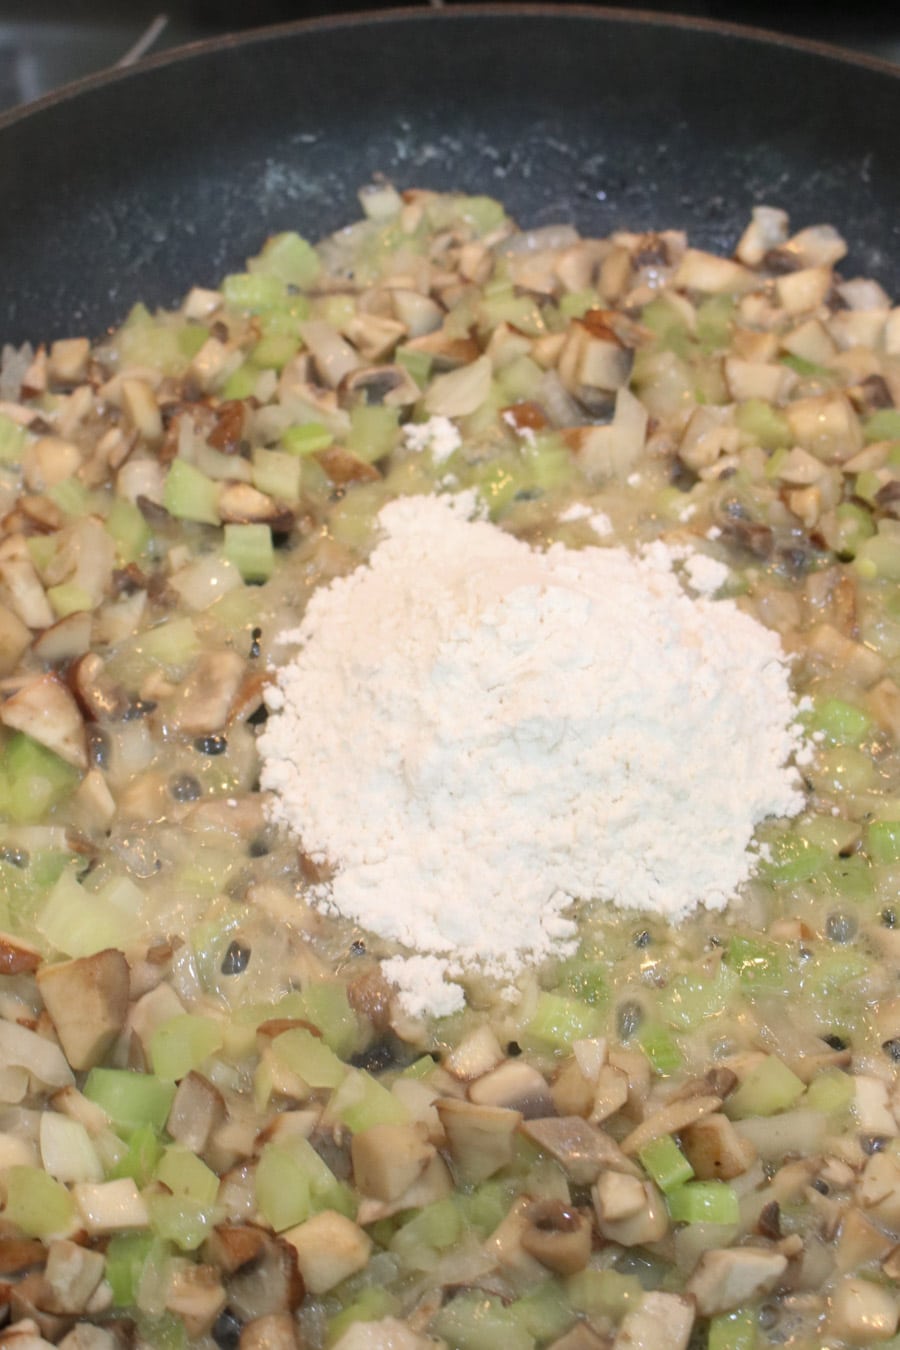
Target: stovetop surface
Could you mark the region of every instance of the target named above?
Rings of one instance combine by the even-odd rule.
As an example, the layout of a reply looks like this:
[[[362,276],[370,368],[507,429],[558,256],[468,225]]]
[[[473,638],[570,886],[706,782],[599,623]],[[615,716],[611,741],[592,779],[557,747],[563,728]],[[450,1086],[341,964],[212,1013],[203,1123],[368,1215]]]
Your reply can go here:
[[[155,0],[74,0],[0,0],[0,110],[25,103],[71,81],[114,65],[197,40],[277,22],[382,7],[359,0],[327,4],[296,0]],[[853,6],[833,0],[821,0],[813,6],[778,4],[770,0],[647,0],[641,7],[732,21],[832,43],[900,63],[900,6],[876,0],[861,0]],[[411,9],[425,6],[426,0],[384,0]],[[466,0],[449,0],[462,6]]]

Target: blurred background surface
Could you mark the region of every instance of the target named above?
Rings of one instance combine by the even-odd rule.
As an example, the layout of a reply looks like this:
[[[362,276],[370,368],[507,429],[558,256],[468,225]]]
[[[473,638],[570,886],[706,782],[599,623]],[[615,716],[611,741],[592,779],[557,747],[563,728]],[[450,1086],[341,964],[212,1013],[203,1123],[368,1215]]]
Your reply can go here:
[[[70,81],[142,55],[229,32],[296,19],[381,8],[379,4],[356,0],[328,4],[312,0],[158,0],[0,0],[0,110],[30,101]],[[840,45],[900,63],[900,7],[895,0],[858,0],[849,6],[845,0],[823,0],[809,5],[760,0],[652,0],[639,7],[748,24]],[[393,0],[394,8],[424,8],[429,0]],[[447,5],[464,5],[467,0],[444,0]]]

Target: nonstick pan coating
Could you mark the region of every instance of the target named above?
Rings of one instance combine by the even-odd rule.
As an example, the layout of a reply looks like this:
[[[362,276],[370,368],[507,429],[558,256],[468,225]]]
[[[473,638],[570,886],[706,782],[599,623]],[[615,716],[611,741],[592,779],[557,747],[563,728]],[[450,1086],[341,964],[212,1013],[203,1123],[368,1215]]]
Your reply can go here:
[[[313,238],[358,215],[356,189],[380,172],[400,186],[454,187],[499,196],[524,225],[571,219],[585,232],[672,226],[686,228],[699,246],[731,249],[755,202],[786,207],[795,226],[830,220],[853,243],[845,274],[872,274],[894,293],[900,292],[900,174],[897,170],[900,75],[886,64],[730,27],[633,13],[561,7],[496,6],[380,15],[296,24],[186,49],[128,73],[97,78],[0,123],[0,342],[97,332],[122,318],[134,300],[170,304],[193,282],[215,284],[223,272],[239,268],[270,232],[292,227]]]

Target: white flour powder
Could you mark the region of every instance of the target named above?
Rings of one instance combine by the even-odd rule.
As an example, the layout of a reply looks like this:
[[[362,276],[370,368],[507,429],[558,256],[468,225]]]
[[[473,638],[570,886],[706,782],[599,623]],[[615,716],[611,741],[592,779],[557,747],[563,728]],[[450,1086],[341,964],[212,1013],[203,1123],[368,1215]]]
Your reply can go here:
[[[260,739],[263,788],[274,794],[273,819],[298,834],[307,853],[334,866],[334,879],[317,901],[417,954],[385,963],[409,1011],[445,1013],[462,1004],[461,990],[444,980],[476,964],[500,978],[573,942],[572,902],[601,900],[678,919],[699,904],[720,910],[753,871],[753,829],[764,817],[793,815],[803,806],[792,758],[799,746],[796,711],[778,638],[728,601],[689,597],[666,563],[662,544],[640,559],[616,548],[534,550],[487,522],[467,520],[453,499],[415,497],[386,505],[379,518],[385,536],[366,565],[313,594],[300,627],[283,638],[299,646],[269,693],[270,718]]]

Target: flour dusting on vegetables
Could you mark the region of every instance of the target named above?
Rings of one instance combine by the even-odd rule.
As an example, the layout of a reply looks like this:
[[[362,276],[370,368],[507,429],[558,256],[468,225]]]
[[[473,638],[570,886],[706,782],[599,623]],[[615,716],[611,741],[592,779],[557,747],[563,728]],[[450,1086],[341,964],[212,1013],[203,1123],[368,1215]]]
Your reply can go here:
[[[830,225],[791,229],[784,211],[759,206],[730,258],[699,251],[675,228],[583,239],[570,222],[521,231],[493,199],[373,186],[360,194],[365,217],[316,246],[287,231],[222,282],[206,276],[172,312],[135,307],[118,330],[0,354],[0,1229],[2,1346],[70,1350],[429,1350],[748,1350],[897,1345],[900,1265],[900,603],[900,312],[877,283],[844,272],[845,242]]]

